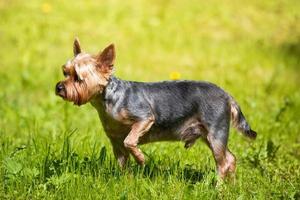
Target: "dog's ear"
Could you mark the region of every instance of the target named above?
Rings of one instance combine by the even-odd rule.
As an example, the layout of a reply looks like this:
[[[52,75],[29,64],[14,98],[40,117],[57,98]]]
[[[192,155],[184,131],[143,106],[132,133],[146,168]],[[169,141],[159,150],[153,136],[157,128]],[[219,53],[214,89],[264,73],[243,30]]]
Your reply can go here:
[[[73,48],[73,52],[75,57],[76,56],[80,53],[81,53],[81,49],[79,39],[76,37],[74,41]]]
[[[98,66],[102,72],[106,73],[110,73],[112,72],[115,58],[115,49],[114,44],[111,44],[107,47],[101,52],[99,54],[97,57],[97,60]]]

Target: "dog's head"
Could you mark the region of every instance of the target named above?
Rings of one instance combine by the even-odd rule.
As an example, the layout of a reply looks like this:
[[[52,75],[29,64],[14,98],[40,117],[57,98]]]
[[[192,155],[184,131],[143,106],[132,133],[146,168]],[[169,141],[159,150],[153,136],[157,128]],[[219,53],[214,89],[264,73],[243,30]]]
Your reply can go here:
[[[73,46],[74,58],[67,61],[67,63],[62,66],[62,70],[65,78],[64,80],[57,83],[55,90],[57,95],[68,101],[75,102],[73,103],[77,105],[81,105],[86,103],[93,97],[98,94],[101,94],[108,83],[108,81],[113,71],[113,65],[115,57],[115,51],[113,43],[107,47],[101,52],[97,55],[91,55],[87,53],[82,52],[80,47],[79,40],[76,38]]]

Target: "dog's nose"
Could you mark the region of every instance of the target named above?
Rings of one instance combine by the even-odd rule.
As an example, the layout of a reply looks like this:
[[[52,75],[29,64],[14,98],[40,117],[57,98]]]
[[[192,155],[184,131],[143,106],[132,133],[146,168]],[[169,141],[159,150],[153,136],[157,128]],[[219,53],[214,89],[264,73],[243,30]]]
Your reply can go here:
[[[61,95],[65,89],[64,84],[63,84],[60,82],[59,81],[56,85],[55,92],[56,90],[56,94]]]

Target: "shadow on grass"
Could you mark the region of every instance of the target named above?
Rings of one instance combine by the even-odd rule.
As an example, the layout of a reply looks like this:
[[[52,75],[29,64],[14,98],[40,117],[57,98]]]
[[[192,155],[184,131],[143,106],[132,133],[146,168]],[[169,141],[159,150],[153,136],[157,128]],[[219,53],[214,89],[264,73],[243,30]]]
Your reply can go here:
[[[170,163],[173,165],[171,166],[161,165],[157,163],[153,160],[149,160],[145,166],[143,167],[137,166],[139,165],[130,166],[128,166],[132,168],[130,169],[137,177],[141,173],[143,177],[147,178],[154,179],[157,177],[164,177],[162,178],[167,179],[171,176],[175,177],[180,180],[186,182],[193,184],[194,184],[203,180],[205,173],[205,172],[199,170],[194,168],[190,165],[180,166],[180,162],[174,163]]]
[[[205,173],[189,165],[181,166],[179,162],[172,163],[168,164],[161,164],[161,160],[155,160],[150,158],[145,165],[142,167],[133,162],[134,161],[128,163],[125,169],[121,169],[118,165],[114,158],[107,154],[106,147],[102,147],[98,155],[93,154],[89,157],[85,157],[81,158],[74,152],[66,152],[70,150],[68,147],[63,147],[64,150],[61,155],[61,158],[56,158],[47,153],[44,160],[42,178],[45,182],[53,176],[60,176],[64,173],[71,173],[83,175],[91,176],[104,179],[107,181],[113,177],[114,178],[118,179],[129,174],[133,175],[138,178],[147,178],[151,180],[154,180],[159,177],[167,180],[171,177],[176,178],[181,181],[189,183],[194,184],[203,180]],[[49,150],[50,153],[50,147]]]

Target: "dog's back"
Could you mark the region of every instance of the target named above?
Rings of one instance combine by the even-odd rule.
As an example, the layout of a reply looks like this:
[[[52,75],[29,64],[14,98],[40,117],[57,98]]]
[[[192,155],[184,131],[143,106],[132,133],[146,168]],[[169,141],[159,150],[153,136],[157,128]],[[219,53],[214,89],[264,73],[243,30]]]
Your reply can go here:
[[[210,119],[214,120],[218,115],[223,114],[230,118],[229,100],[230,96],[223,90],[214,84],[206,82],[194,81],[167,81],[163,82],[146,83],[140,82],[128,82],[129,86],[125,92],[128,99],[123,106],[128,107],[133,114],[136,111],[141,112],[144,108],[146,113],[147,111],[153,112],[155,119],[155,125],[168,128],[174,126],[174,123],[180,123],[189,117],[196,116],[204,122],[209,124]],[[140,116],[140,112],[136,114]]]

